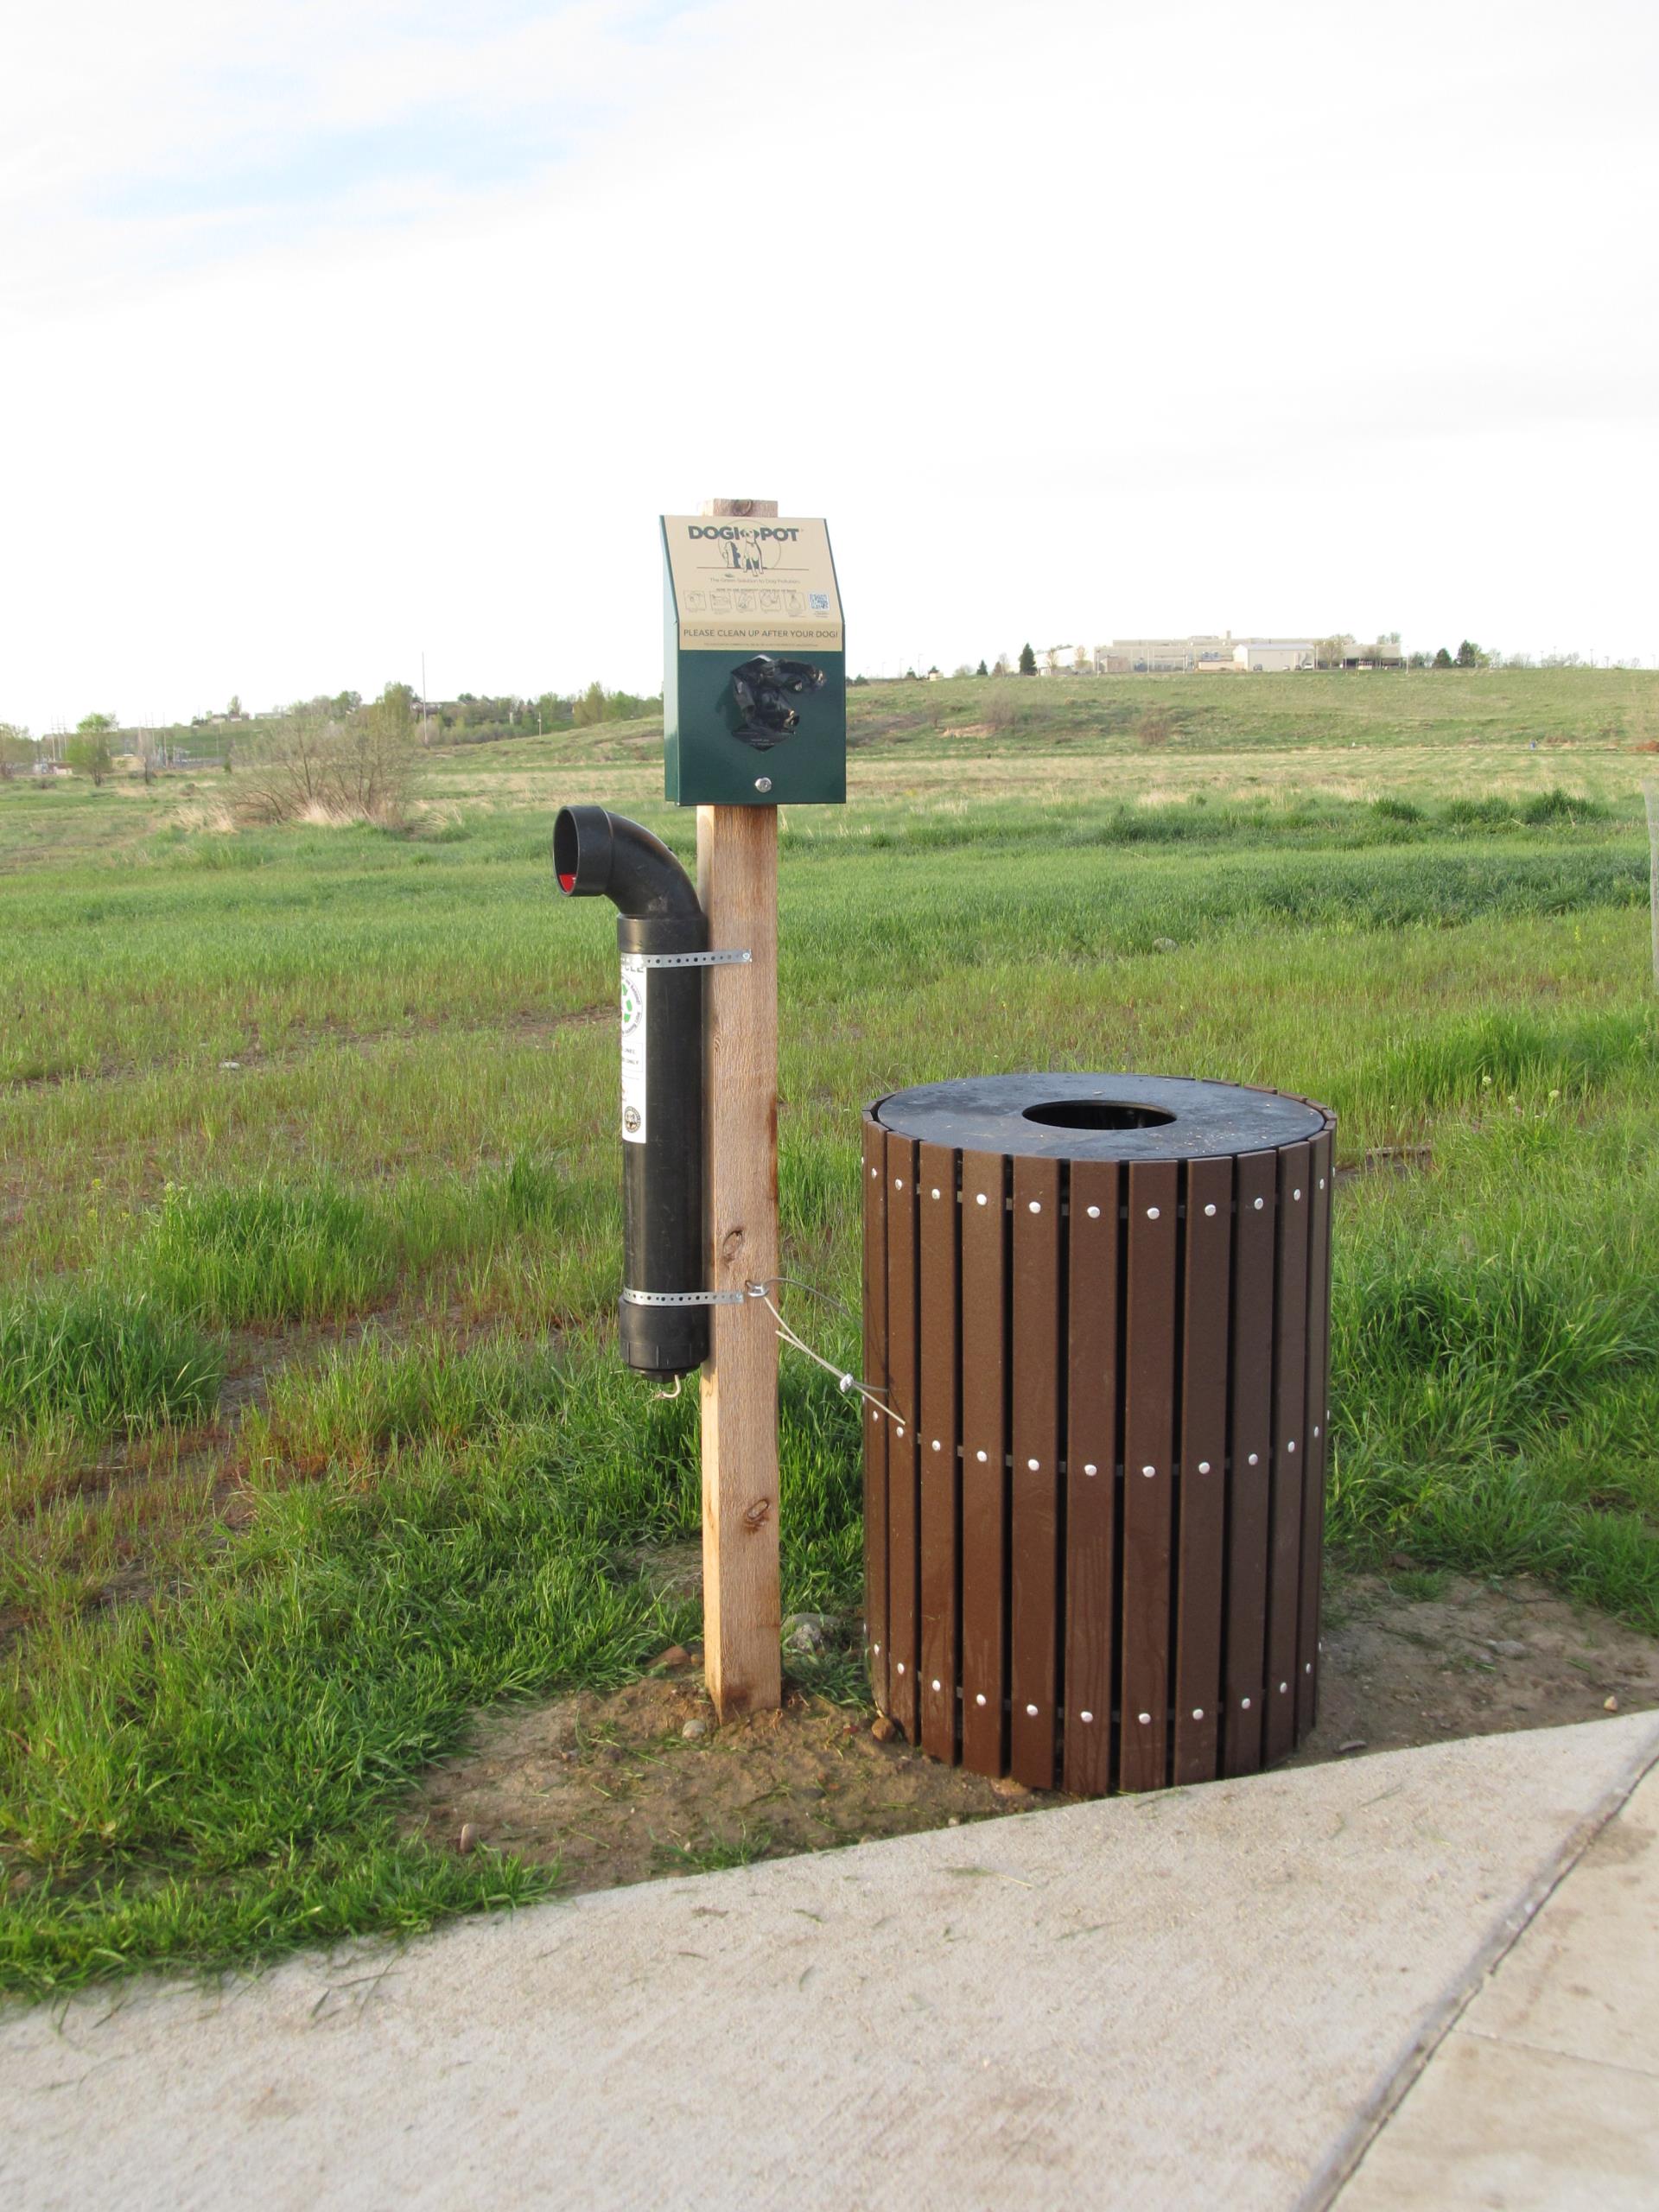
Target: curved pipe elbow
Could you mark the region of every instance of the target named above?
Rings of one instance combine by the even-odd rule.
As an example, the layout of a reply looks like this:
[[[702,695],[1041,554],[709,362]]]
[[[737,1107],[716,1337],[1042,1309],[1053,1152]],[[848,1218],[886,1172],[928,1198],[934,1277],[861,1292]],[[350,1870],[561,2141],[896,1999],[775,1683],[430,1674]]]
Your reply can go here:
[[[680,862],[662,841],[641,825],[594,804],[563,807],[556,819],[553,837],[553,863],[559,888],[563,896],[608,896],[624,918],[702,922],[702,912],[695,887]]]

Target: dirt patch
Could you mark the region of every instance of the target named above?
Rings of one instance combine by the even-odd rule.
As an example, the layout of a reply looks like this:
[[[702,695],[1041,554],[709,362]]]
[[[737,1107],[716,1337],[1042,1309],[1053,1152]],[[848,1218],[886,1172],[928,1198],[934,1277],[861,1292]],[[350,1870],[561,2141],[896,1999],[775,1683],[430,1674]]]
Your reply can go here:
[[[872,1734],[870,1713],[790,1687],[784,1709],[718,1726],[702,1681],[699,1656],[607,1696],[582,1693],[545,1706],[481,1717],[474,1747],[433,1770],[405,1820],[405,1829],[458,1847],[463,1837],[537,1863],[559,1862],[569,1891],[586,1891],[945,1826],[1041,1801],[1037,1795],[945,1767]]]
[[[480,1714],[471,1747],[432,1770],[404,1817],[404,1829],[452,1848],[493,1848],[561,1868],[566,1891],[587,1891],[979,1820],[1066,1801],[938,1764],[897,1739],[878,1740],[868,1708],[839,1704],[793,1682],[783,1710],[718,1726],[703,1687],[696,1649],[612,1694],[578,1694],[544,1706]],[[1322,1716],[1294,1764],[1474,1735],[1577,1722],[1659,1706],[1659,1643],[1523,1580],[1500,1586],[1404,1571],[1397,1581],[1363,1576],[1341,1582],[1327,1611]]]
[[[1528,1577],[1497,1585],[1404,1570],[1399,1582],[1360,1576],[1338,1584],[1327,1605],[1320,1716],[1315,1732],[1290,1764],[1308,1764],[1340,1755],[1346,1745],[1379,1751],[1478,1735],[1561,1726],[1602,1717],[1609,1709],[1627,1713],[1659,1707],[1659,1642],[1601,1614],[1572,1605]]]

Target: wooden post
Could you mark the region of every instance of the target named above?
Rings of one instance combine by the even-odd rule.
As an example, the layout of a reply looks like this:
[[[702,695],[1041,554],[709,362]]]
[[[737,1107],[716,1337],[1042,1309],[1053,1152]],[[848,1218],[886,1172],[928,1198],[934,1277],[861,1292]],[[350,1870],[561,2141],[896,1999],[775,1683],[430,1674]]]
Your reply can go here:
[[[718,805],[697,808],[697,888],[709,923],[711,948],[749,950],[751,964],[710,968],[706,980],[705,1185],[712,1288],[734,1291],[778,1274],[777,809],[770,805]],[[781,1704],[781,1613],[778,1513],[778,1341],[772,1316],[758,1300],[712,1308],[711,1352],[701,1380],[705,1678],[721,1719]],[[717,500],[704,503],[703,513],[776,517],[776,501]]]

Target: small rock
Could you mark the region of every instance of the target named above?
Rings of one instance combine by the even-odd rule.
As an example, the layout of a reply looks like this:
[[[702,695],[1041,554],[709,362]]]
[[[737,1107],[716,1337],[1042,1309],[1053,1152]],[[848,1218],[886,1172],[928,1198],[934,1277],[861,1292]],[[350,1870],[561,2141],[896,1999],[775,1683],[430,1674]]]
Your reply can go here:
[[[1160,936],[1152,941],[1152,949],[1160,953],[1173,952],[1180,949],[1177,941],[1170,938]]]
[[[960,1816],[953,1815],[947,1820],[947,1827],[954,1828],[960,1826]]]
[[[1395,1551],[1389,1555],[1389,1566],[1397,1570],[1411,1570],[1415,1564],[1409,1556],[1401,1552]]]
[[[830,1642],[834,1617],[821,1613],[801,1612],[790,1615],[783,1624],[784,1649],[797,1655],[817,1654],[825,1649]]]
[[[1488,1647],[1496,1656],[1507,1658],[1522,1658],[1529,1656],[1529,1646],[1523,1642],[1515,1639],[1489,1640]]]
[[[468,1821],[461,1825],[456,1840],[456,1851],[462,1855],[469,1854],[475,1847],[478,1838],[478,1829],[474,1823]]]
[[[682,1735],[685,1739],[691,1740],[702,1738],[710,1732],[712,1723],[708,1717],[699,1716],[688,1720],[682,1728]]]
[[[1619,1708],[1619,1702],[1616,1694],[1610,1694],[1604,1701],[1604,1710],[1610,1713],[1617,1713]]]
[[[1338,1756],[1363,1751],[1368,1746],[1366,1739],[1351,1739],[1342,1743],[1338,1747]]]
[[[689,1663],[690,1653],[682,1646],[675,1644],[664,1650],[652,1663],[653,1669],[672,1669],[684,1666]]]
[[[239,1060],[232,1058],[221,1061],[219,1065],[222,1071],[233,1071],[239,1070],[241,1065]]]
[[[871,1734],[880,1742],[886,1743],[894,1739],[900,1732],[896,1722],[887,1715],[878,1714],[871,1725]]]
[[[1010,1775],[994,1779],[990,1785],[994,1794],[1004,1798],[1017,1799],[1027,1797],[1032,1794],[1028,1786]]]

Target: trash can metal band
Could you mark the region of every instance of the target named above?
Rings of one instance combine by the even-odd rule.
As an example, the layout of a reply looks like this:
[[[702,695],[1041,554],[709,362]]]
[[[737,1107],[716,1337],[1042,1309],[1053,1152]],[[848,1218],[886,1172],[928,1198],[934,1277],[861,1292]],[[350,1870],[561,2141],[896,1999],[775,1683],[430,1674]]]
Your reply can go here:
[[[1330,1245],[1335,1119],[1325,1109],[1278,1093],[1179,1079],[1071,1075],[993,1078],[923,1087],[876,1102],[863,1121],[865,1371],[888,1411],[865,1407],[867,1618],[875,1700],[925,1751],[979,1772],[1091,1796],[1253,1771],[1285,1756],[1314,1724],[1328,1393]]]

